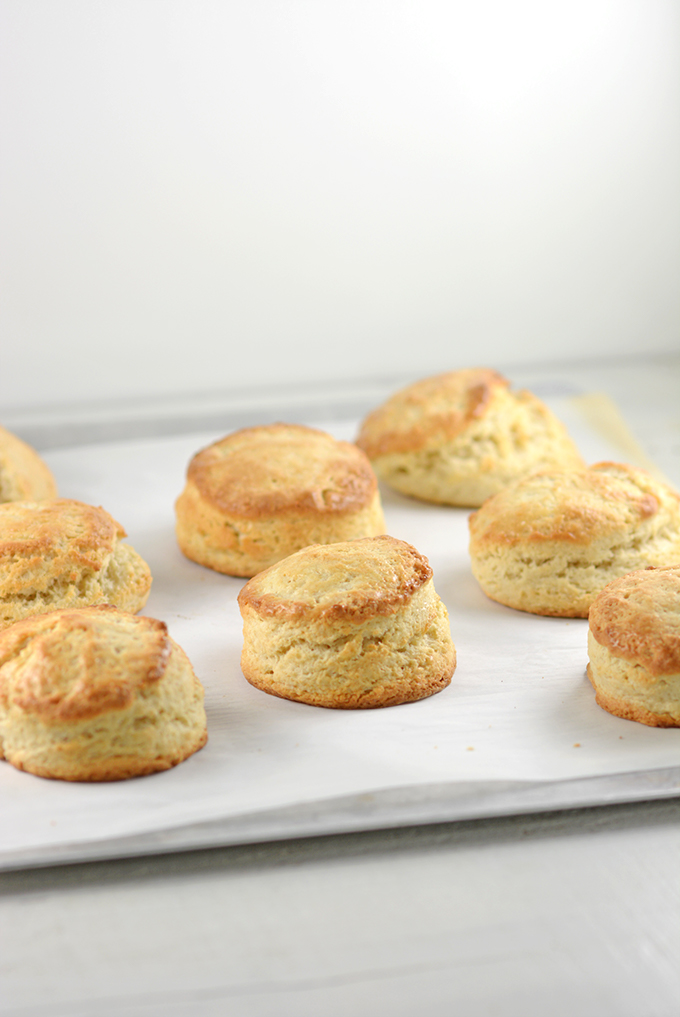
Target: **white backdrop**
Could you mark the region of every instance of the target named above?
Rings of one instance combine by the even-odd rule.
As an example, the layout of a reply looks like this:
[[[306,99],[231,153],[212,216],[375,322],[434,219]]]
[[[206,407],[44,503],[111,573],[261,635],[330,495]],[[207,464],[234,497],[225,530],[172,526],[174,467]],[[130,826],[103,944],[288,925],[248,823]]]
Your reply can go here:
[[[404,372],[414,377],[467,364],[507,364],[570,357],[677,349],[680,320],[680,19],[677,0],[156,0],[2,0],[2,353],[0,400],[5,407],[230,388],[263,383],[366,377]]]

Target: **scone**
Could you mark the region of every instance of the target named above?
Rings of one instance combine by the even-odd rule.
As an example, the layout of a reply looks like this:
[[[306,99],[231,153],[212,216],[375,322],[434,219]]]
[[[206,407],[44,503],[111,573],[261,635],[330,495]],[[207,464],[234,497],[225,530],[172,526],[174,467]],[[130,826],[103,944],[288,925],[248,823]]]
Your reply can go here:
[[[680,564],[673,566],[634,571],[610,583],[595,599],[590,609],[588,642],[589,662],[587,673],[595,691],[598,704],[612,714],[653,726],[665,727],[680,726]]]
[[[126,534],[122,527],[103,509],[69,499],[57,499],[43,502],[25,501],[0,505],[0,629],[23,618],[61,608],[82,607],[104,603],[135,613],[146,604],[151,584],[151,574],[148,566],[131,546],[119,542]]]
[[[459,506],[477,507],[511,481],[538,469],[579,469],[586,465],[562,424],[540,400],[527,391],[511,392],[508,381],[495,371],[481,368],[455,371],[420,381],[398,392],[365,419],[356,442],[366,453],[379,477],[399,492],[430,502]]]
[[[57,486],[51,471],[32,447],[4,428],[0,427],[0,503],[27,500],[53,499],[57,497]]]
[[[349,540],[383,533],[385,526],[376,477],[366,457],[353,444],[338,441],[322,431],[298,425],[278,424],[238,430],[198,453],[189,464],[186,486],[176,503],[177,537],[181,551],[195,562],[229,575],[249,577],[309,544]]]
[[[449,684],[456,665],[456,655],[450,632],[447,612],[432,584],[432,571],[426,558],[410,545],[387,535],[353,541],[307,547],[257,575],[244,586],[238,598],[243,620],[244,642],[241,664],[244,675],[251,684],[273,695],[317,706],[347,709],[384,707],[421,699],[436,693]]]
[[[143,775],[170,768],[201,748],[208,739],[202,689],[183,650],[169,637],[163,622],[122,612],[110,607],[97,607],[58,611],[28,618],[0,633],[0,755],[17,768],[44,777],[75,781],[108,781]]]
[[[487,596],[510,607],[538,614],[571,617],[587,617],[591,602],[607,583],[628,572],[651,565],[663,565],[680,560],[680,496],[670,488],[632,466],[604,462],[582,471],[536,473],[505,488],[469,517],[471,569]]]

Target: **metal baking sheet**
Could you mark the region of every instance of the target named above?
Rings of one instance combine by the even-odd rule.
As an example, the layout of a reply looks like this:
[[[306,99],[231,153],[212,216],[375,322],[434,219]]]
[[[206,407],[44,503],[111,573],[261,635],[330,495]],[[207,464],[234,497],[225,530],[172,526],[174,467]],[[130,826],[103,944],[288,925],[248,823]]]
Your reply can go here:
[[[430,558],[437,589],[448,608],[459,663],[450,687],[428,700],[382,710],[332,711],[280,700],[252,688],[240,673],[241,624],[235,597],[243,581],[214,573],[182,558],[174,538],[174,501],[182,488],[186,464],[194,451],[222,435],[216,431],[52,449],[47,454],[63,495],[102,505],[124,524],[131,542],[150,564],[155,581],[145,613],[163,619],[188,654],[205,687],[210,739],[207,747],[173,770],[136,780],[91,786],[49,781],[0,765],[0,869],[250,842],[666,797],[680,794],[680,730],[656,729],[615,718],[598,708],[585,675],[587,621],[540,618],[495,605],[482,594],[470,572],[467,551],[467,511],[422,504],[383,489],[387,531],[412,543]],[[566,419],[586,459],[623,458],[563,401],[554,407]],[[357,420],[306,420],[345,439],[355,436]]]

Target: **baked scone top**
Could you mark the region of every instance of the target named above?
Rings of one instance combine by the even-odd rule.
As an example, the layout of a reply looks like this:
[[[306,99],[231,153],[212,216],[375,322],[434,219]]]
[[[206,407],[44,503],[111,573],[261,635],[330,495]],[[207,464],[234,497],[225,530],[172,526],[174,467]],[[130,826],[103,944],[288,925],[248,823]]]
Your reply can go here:
[[[243,429],[233,433],[198,453],[189,464],[187,479],[196,486],[202,498],[223,511],[251,518],[292,511],[304,511],[324,514],[353,512],[369,503],[377,492],[377,480],[365,455],[355,445],[337,440],[322,431],[304,426],[280,423]]]
[[[251,608],[261,615],[276,616],[287,619],[303,618],[307,620],[362,619],[397,612],[432,576],[432,570],[426,558],[408,543],[386,535],[326,545],[310,545],[258,574],[243,587],[238,597],[240,608]]]
[[[535,473],[506,487],[485,502],[481,509],[470,516],[470,531],[477,544],[484,543],[509,546],[524,542],[556,541],[587,545],[595,539],[632,529],[655,516],[665,515],[676,533],[680,532],[680,496],[670,488],[658,482],[643,471],[625,464],[601,462],[584,471],[550,471]]]
[[[414,452],[457,436],[473,421],[484,416],[495,399],[508,393],[509,381],[495,371],[487,368],[471,368],[451,372],[421,380],[397,392],[366,418],[362,425],[357,442],[371,460],[392,453]]]
[[[14,502],[0,505],[0,598],[7,599],[25,592],[29,586],[38,591],[44,591],[56,580],[69,580],[75,582],[83,569],[101,570],[108,562],[119,539],[126,536],[125,529],[102,508],[67,499],[57,499],[43,502]]]
[[[655,676],[680,674],[680,565],[637,570],[609,583],[595,599],[589,612],[589,629],[594,638],[615,656],[641,665]]]
[[[23,619],[0,634],[0,705],[7,709],[15,707],[47,724],[80,721],[129,707],[139,692],[162,678],[172,648],[165,624],[150,618],[131,615],[106,605],[73,610],[66,609]]]

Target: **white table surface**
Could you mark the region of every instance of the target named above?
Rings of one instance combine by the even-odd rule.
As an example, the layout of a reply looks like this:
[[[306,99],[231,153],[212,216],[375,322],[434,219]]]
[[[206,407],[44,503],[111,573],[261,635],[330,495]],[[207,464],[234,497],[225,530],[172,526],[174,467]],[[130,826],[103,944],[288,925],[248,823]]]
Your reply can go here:
[[[62,1015],[203,1017],[233,1013],[247,1017],[441,1014],[674,1017],[680,1012],[680,799],[537,815],[463,822],[5,873],[0,876],[0,1016],[58,1017]],[[680,482],[680,360],[654,361],[539,368],[512,378],[535,389],[559,383],[583,391],[604,391],[615,401],[643,449],[677,486]]]

